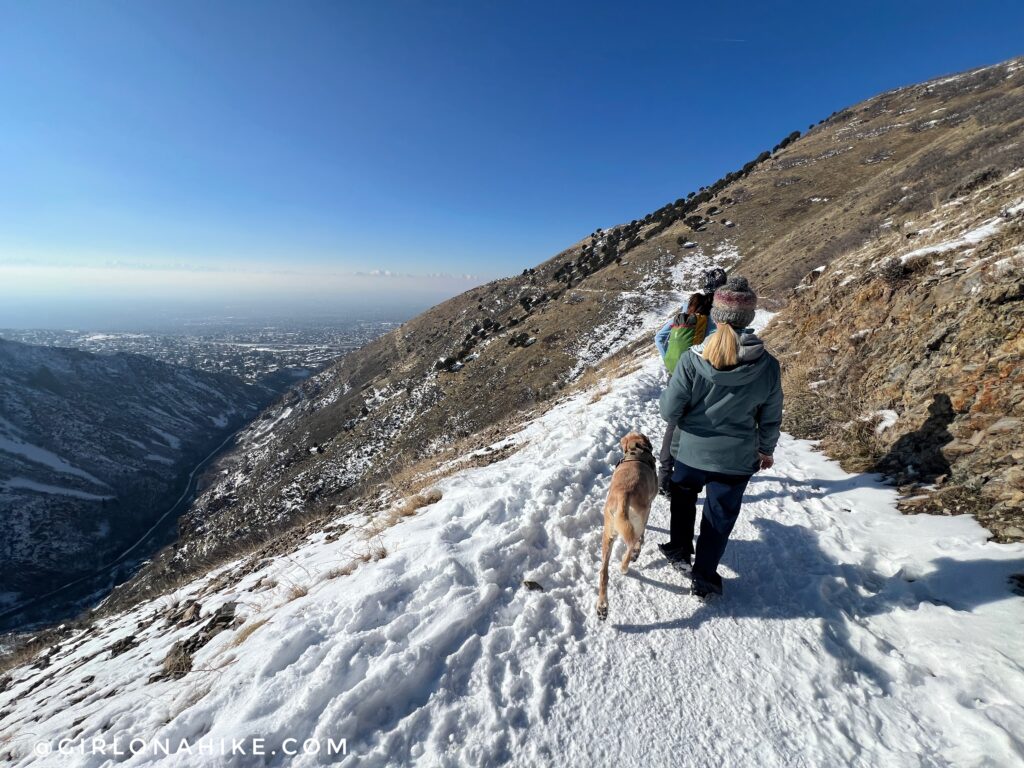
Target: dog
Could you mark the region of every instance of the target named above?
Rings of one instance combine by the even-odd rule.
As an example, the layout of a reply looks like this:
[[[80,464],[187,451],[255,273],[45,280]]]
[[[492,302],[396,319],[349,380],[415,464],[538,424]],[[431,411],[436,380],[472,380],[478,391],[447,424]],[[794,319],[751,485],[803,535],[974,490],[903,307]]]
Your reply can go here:
[[[607,618],[608,610],[607,590],[609,563],[612,546],[617,535],[622,537],[626,544],[626,551],[621,564],[621,572],[625,574],[630,565],[640,554],[651,506],[658,492],[656,461],[652,451],[653,445],[646,436],[637,432],[631,432],[620,440],[623,456],[613,473],[607,499],[604,506],[604,526],[602,536],[602,560],[599,579],[597,610],[598,617],[603,620]]]

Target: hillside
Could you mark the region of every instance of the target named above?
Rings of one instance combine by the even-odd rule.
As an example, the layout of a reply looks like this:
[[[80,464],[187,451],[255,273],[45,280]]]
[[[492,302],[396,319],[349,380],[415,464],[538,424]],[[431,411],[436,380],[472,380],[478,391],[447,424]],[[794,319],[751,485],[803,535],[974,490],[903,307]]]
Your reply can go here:
[[[648,344],[635,333],[679,293],[678,270],[719,263],[744,272],[760,292],[763,305],[782,310],[770,338],[787,367],[790,402],[788,428],[838,449],[858,438],[849,430],[891,411],[897,420],[869,443],[867,454],[851,459],[851,468],[883,470],[902,481],[923,481],[909,496],[931,499],[938,473],[911,473],[920,452],[903,450],[926,422],[935,396],[960,392],[948,422],[972,450],[953,445],[940,483],[953,511],[969,507],[1004,538],[1020,537],[1020,478],[1007,461],[1020,446],[1018,432],[1000,427],[997,440],[974,439],[1022,404],[1011,395],[1019,376],[1021,267],[1018,246],[1024,141],[1024,67],[1018,60],[889,92],[832,115],[801,136],[798,131],[722,179],[637,220],[599,230],[535,268],[468,292],[432,309],[303,384],[248,429],[212,484],[182,521],[182,539],[113,603],[153,593],[213,559],[280,538],[281,529],[306,520],[324,520],[383,489],[401,490],[418,472],[484,446],[592,374],[595,364],[617,352]],[[915,251],[934,239],[982,225],[997,216],[999,228],[982,228],[958,249],[975,248],[977,262],[952,266],[938,256],[914,260],[889,283],[879,260]],[[950,300],[965,319],[929,349]],[[811,387],[842,372],[843,386],[830,395]],[[885,342],[894,336],[924,340],[897,351]],[[848,339],[884,324],[887,329],[855,346]],[[989,356],[991,345],[1017,333],[997,355]],[[870,354],[870,376],[860,372]],[[974,340],[957,344],[958,333]]]
[[[180,496],[193,466],[255,414],[268,393],[231,377],[178,368],[133,354],[98,355],[70,349],[36,346],[0,340],[0,615],[0,627],[17,627],[27,620],[52,620],[63,599],[81,600],[82,594],[64,595],[25,613],[15,608],[103,567],[143,535]]]
[[[264,739],[273,750],[286,739],[347,739],[342,765],[610,764],[643,753],[660,765],[1009,765],[1022,761],[1024,553],[1021,528],[1021,301],[1024,276],[1024,66],[1017,60],[877,96],[792,135],[723,179],[638,220],[602,228],[524,274],[484,285],[436,307],[314,377],[262,413],[205,479],[207,487],[181,521],[181,538],[87,617],[39,636],[0,672],[0,757],[15,765],[105,765],[105,754],[47,755],[59,740]],[[776,466],[753,480],[724,565],[725,599],[700,604],[653,546],[666,535],[667,504],[656,501],[647,548],[630,576],[613,575],[609,622],[593,616],[601,510],[621,434],[632,428],[661,433],[655,400],[666,379],[650,345],[653,331],[711,264],[746,273],[774,316],[763,334],[784,362],[788,430],[814,439],[858,474],[850,474],[799,437],[783,436]],[[133,765],[251,765],[253,757],[135,755]],[[269,764],[318,765],[325,757],[278,755]]]
[[[0,676],[0,758],[12,766],[178,766],[218,768],[255,765],[464,766],[613,765],[640,755],[655,766],[1017,765],[1024,756],[1024,638],[1018,630],[1024,618],[1024,582],[1024,544],[999,545],[970,517],[900,516],[895,491],[866,476],[847,474],[805,442],[783,436],[775,468],[755,476],[723,565],[726,595],[706,604],[689,595],[689,581],[665,561],[654,546],[667,535],[667,502],[656,500],[644,552],[628,576],[611,575],[609,620],[594,615],[602,510],[621,435],[634,427],[655,435],[662,429],[656,403],[665,379],[659,364],[644,348],[491,447],[495,462],[437,477],[427,498],[396,499],[374,518],[339,516],[279,558],[241,558],[159,598],[67,634],[34,660]],[[69,739],[70,753],[57,755],[58,739]]]

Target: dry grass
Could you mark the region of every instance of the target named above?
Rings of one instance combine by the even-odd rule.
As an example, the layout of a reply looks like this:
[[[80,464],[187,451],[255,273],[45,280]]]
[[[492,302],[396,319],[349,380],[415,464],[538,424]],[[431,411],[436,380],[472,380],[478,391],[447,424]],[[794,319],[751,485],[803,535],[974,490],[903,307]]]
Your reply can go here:
[[[352,561],[344,565],[334,568],[325,573],[324,580],[330,580],[351,575],[358,568],[358,561]]]
[[[420,509],[426,506],[434,504],[440,501],[443,495],[441,491],[435,488],[425,493],[420,493],[408,499],[402,504],[394,509],[392,515],[397,523],[397,519],[408,517],[413,515]]]
[[[0,676],[13,669],[26,666],[35,660],[42,651],[47,647],[48,643],[36,642],[32,639],[27,643],[16,647],[11,651],[0,657]]]
[[[603,383],[594,393],[589,402],[592,404],[599,402],[602,398],[611,392],[611,386],[607,383]]]
[[[230,643],[230,647],[239,647],[257,630],[268,622],[270,618],[264,618],[248,622],[236,632],[235,636]]]
[[[389,554],[387,549],[381,541],[373,541],[364,553],[360,555],[359,560],[364,563],[378,561],[384,559]]]
[[[308,587],[302,584],[295,583],[291,585],[286,592],[287,601],[290,602],[308,595]]]
[[[578,391],[587,390],[596,388],[600,385],[607,385],[606,380],[607,376],[601,365],[588,367],[573,384],[572,389]]]

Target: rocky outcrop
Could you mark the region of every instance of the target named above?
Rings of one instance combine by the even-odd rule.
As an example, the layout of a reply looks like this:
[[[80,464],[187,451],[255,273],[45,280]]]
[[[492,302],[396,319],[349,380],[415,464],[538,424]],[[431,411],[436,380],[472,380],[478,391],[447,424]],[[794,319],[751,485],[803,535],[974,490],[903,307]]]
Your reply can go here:
[[[984,184],[921,216],[894,226],[891,235],[832,263],[812,285],[800,286],[766,338],[782,356],[787,372],[790,429],[824,439],[824,445],[856,469],[882,472],[904,488],[906,510],[974,514],[1000,538],[1024,538],[1024,443],[1021,430],[1024,425],[1024,171],[988,173]],[[921,233],[908,241],[907,232]]]

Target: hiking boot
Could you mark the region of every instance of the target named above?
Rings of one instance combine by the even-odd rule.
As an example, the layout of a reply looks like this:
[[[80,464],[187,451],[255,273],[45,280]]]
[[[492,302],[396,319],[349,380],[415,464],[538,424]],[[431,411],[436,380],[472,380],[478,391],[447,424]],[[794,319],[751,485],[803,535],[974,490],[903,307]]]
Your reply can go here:
[[[663,555],[667,560],[678,568],[688,570],[691,564],[691,555],[685,548],[681,546],[663,543],[658,546]]]
[[[721,577],[717,574],[706,575],[691,573],[692,584],[691,589],[692,594],[700,599],[705,600],[714,595],[723,595],[723,586]]]

